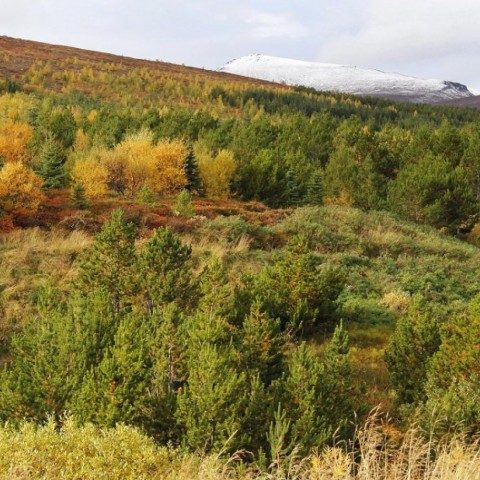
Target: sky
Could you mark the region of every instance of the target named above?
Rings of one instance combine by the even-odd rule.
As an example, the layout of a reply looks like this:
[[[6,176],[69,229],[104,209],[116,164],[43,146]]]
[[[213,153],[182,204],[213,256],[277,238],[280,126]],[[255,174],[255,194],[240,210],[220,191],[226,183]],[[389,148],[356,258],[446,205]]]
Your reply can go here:
[[[0,35],[72,46],[136,57],[214,69],[235,58],[254,53],[312,61],[356,65],[422,77],[456,81],[480,89],[480,0],[269,0],[74,0],[0,0]]]

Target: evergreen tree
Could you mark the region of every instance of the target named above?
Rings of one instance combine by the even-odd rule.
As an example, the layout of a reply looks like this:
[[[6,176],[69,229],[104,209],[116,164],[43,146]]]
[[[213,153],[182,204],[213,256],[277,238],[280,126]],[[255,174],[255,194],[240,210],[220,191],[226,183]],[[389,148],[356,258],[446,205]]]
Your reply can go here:
[[[245,401],[246,383],[245,374],[238,371],[232,359],[234,355],[230,348],[225,349],[217,346],[210,342],[204,342],[194,349],[194,355],[190,355],[188,362],[188,383],[180,389],[178,399],[177,419],[185,431],[184,441],[185,445],[194,450],[207,452],[213,450],[219,450],[241,428]],[[238,439],[234,438],[228,445],[228,449],[234,451],[238,445]]]
[[[156,437],[164,442],[173,441],[177,444],[180,440],[175,414],[177,407],[177,393],[179,388],[185,384],[186,373],[185,360],[185,345],[188,341],[188,332],[186,338],[182,338],[182,329],[183,315],[180,309],[174,304],[169,305],[153,313],[150,321],[155,323],[155,334],[151,346],[149,356],[152,363],[152,375],[150,389],[151,394],[154,398],[155,411],[149,421],[152,425]]]
[[[117,314],[122,307],[128,306],[138,287],[135,270],[136,266],[136,255],[135,246],[136,228],[134,224],[127,221],[122,211],[118,209],[113,212],[110,220],[105,223],[102,229],[95,237],[95,245],[83,257],[79,267],[77,284],[81,291],[85,292],[97,288],[103,288],[110,296],[114,310]]]
[[[287,202],[289,206],[296,206],[300,205],[301,201],[301,197],[297,181],[295,174],[292,170],[288,170],[286,175],[286,179],[288,196],[288,200]]]
[[[77,183],[75,183],[72,188],[70,198],[71,203],[75,208],[80,209],[85,209],[89,206],[85,196],[85,190],[83,186]]]
[[[93,366],[85,377],[82,388],[78,390],[72,406],[74,413],[83,421],[92,421],[104,427],[114,426],[119,422],[141,426],[148,429],[153,419],[153,404],[154,400],[149,390],[152,374],[152,368],[148,361],[148,347],[151,342],[151,334],[148,330],[149,325],[142,316],[131,314],[122,318],[116,331],[113,343],[106,351],[104,356],[98,365]]]
[[[277,319],[272,319],[266,314],[261,311],[261,302],[255,301],[252,305],[251,310],[244,320],[241,329],[238,333],[239,337],[239,343],[240,363],[242,370],[246,372],[250,382],[257,374],[264,384],[268,385],[275,379],[279,377],[283,370],[283,361],[285,341],[283,333],[281,331],[280,321]]]
[[[292,422],[290,436],[291,440],[297,442],[304,453],[314,447],[319,447],[329,440],[335,431],[346,439],[349,422],[353,416],[356,394],[353,385],[349,359],[348,336],[340,324],[336,329],[326,351],[322,362],[304,342],[294,352],[288,367],[288,373],[282,380],[275,382],[276,398]]]
[[[323,183],[322,174],[321,170],[317,169],[313,173],[309,182],[307,186],[307,194],[305,199],[305,203],[309,205],[323,205]]]
[[[308,240],[303,236],[298,236],[291,239],[285,249],[275,255],[273,265],[265,268],[252,282],[253,291],[251,297],[260,299],[265,310],[271,318],[280,318],[283,329],[297,332],[318,322],[334,317],[336,309],[335,301],[342,290],[344,285],[344,275],[340,270],[322,262],[319,256],[311,251]]]
[[[39,311],[37,316],[28,319],[22,331],[13,338],[10,351],[15,359],[10,368],[4,371],[1,378],[2,392],[0,396],[0,419],[17,419],[30,418],[43,421],[49,415],[61,416],[70,407],[73,396],[80,389],[85,375],[90,368],[102,360],[104,351],[111,345],[116,326],[109,297],[102,292],[94,292],[84,298],[77,296],[71,298],[67,307],[61,304],[51,291],[45,290],[38,295]]]
[[[173,302],[183,306],[188,305],[190,301],[194,299],[191,264],[191,247],[182,244],[181,240],[173,234],[169,228],[158,228],[140,253],[138,263],[141,289],[144,295],[146,307],[150,312],[157,308]]]
[[[190,218],[194,216],[195,214],[192,203],[192,196],[189,190],[183,189],[178,195],[172,208],[173,213],[176,215],[185,217]]]
[[[391,339],[385,358],[388,368],[393,388],[400,404],[417,404],[425,400],[425,386],[429,363],[432,357],[440,346],[440,338],[439,325],[433,314],[424,308],[421,297],[416,297],[409,309],[408,314],[397,321],[395,332]]]
[[[470,428],[475,433],[480,423],[480,377],[479,373],[480,357],[480,350],[477,345],[480,337],[480,296],[477,295],[470,304],[467,312],[449,319],[448,323],[441,332],[441,345],[433,355],[428,366],[428,376],[425,388],[428,400],[426,404],[426,413],[435,412],[444,420],[444,428],[448,429],[457,427],[460,423],[464,429]]]
[[[44,180],[44,188],[49,189],[56,189],[64,187],[66,183],[67,177],[64,167],[67,158],[64,150],[58,142],[49,140],[45,145],[42,151],[40,163],[38,172]]]
[[[198,163],[196,159],[192,148],[189,149],[189,154],[186,159],[185,164],[185,171],[187,182],[185,188],[193,194],[204,196],[205,194],[204,188],[201,180],[199,168]]]

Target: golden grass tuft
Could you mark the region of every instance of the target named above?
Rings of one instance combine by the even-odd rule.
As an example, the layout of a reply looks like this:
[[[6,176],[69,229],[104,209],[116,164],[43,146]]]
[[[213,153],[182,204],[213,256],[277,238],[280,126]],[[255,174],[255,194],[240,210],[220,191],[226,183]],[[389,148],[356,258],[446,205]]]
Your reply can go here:
[[[429,440],[416,428],[412,428],[402,435],[387,424],[380,422],[378,414],[373,414],[363,427],[358,429],[354,442],[331,446],[304,458],[292,454],[274,462],[267,468],[262,468],[255,464],[242,464],[243,452],[227,457],[222,454],[203,456],[159,446],[135,428],[120,425],[115,428],[101,430],[91,425],[79,427],[68,417],[60,429],[52,420],[41,427],[26,422],[17,429],[10,426],[0,427],[0,479],[14,480],[43,478],[82,479],[86,480],[102,478],[106,480],[129,479],[200,480],[463,480],[480,480],[480,446],[478,441],[467,441],[466,437],[461,435],[438,441]]]

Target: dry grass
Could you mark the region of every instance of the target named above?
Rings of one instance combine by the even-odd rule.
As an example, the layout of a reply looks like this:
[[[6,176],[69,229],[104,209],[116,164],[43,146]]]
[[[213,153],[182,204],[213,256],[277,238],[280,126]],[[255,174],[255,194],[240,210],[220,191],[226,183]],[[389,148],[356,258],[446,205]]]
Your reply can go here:
[[[92,426],[76,427],[69,418],[61,429],[57,429],[53,422],[41,427],[26,423],[17,430],[10,427],[0,428],[0,479],[106,479],[215,480],[219,479],[236,480],[480,480],[480,447],[478,442],[467,442],[465,437],[461,435],[442,441],[427,440],[415,427],[402,435],[387,424],[380,423],[375,413],[347,447],[341,444],[331,447],[305,458],[300,458],[293,453],[286,458],[278,459],[265,469],[254,464],[242,463],[241,458],[246,456],[242,452],[229,457],[222,454],[203,456],[183,453],[157,445],[134,428],[119,426],[114,429],[99,430]]]
[[[58,230],[47,232],[36,228],[25,230],[19,230],[0,236],[0,342],[6,338],[16,326],[21,324],[31,305],[32,296],[39,287],[49,282],[53,282],[61,287],[66,286],[75,272],[74,262],[79,253],[91,244],[91,238],[87,234],[79,231],[69,232]]]

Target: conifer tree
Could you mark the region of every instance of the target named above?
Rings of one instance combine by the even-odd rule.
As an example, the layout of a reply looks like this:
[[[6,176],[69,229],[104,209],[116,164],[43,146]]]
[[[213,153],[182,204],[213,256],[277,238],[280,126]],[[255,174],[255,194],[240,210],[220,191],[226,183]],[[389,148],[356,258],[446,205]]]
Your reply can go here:
[[[77,183],[72,186],[70,198],[71,203],[75,208],[80,209],[85,209],[89,206],[85,196],[85,190],[83,186]]]
[[[66,183],[67,177],[64,167],[67,158],[64,150],[58,142],[49,140],[45,145],[42,151],[40,164],[39,167],[39,174],[44,180],[44,188],[49,189],[56,189],[64,187]]]
[[[242,370],[246,372],[249,380],[253,381],[252,378],[258,374],[260,379],[265,385],[269,385],[273,380],[279,377],[283,369],[283,350],[285,341],[281,328],[279,319],[271,319],[268,315],[261,311],[261,302],[257,300],[252,304],[250,312],[243,321],[242,327],[238,334],[239,336],[239,343],[240,363]]]
[[[354,410],[355,394],[352,383],[349,361],[348,337],[341,326],[336,329],[331,341],[327,348],[323,362],[304,342],[296,349],[289,364],[287,375],[280,381],[275,382],[276,397],[291,420],[292,424],[290,438],[298,443],[301,449],[306,452],[313,447],[320,447],[329,439],[336,430],[344,433],[353,415]]]
[[[100,363],[92,367],[86,376],[81,389],[74,401],[73,410],[82,421],[92,421],[104,427],[114,426],[119,422],[142,426],[148,429],[152,420],[153,408],[153,398],[149,391],[152,374],[152,369],[148,361],[147,353],[151,337],[148,331],[149,324],[139,315],[132,314],[122,318],[115,334],[113,345],[109,347]]]
[[[186,446],[194,450],[207,452],[224,447],[227,440],[239,430],[241,426],[245,401],[246,382],[245,374],[238,371],[232,361],[233,353],[230,349],[225,350],[209,342],[204,342],[195,349],[195,355],[190,357],[188,363],[188,383],[180,389],[178,399],[177,418],[180,424],[185,430],[184,442]],[[228,446],[230,450],[234,451],[237,444],[235,437]]]
[[[400,404],[416,404],[425,400],[425,387],[428,368],[431,358],[440,346],[440,339],[439,324],[434,316],[422,303],[421,297],[417,296],[410,307],[407,315],[397,321],[395,332],[390,341],[385,357],[392,385]]]
[[[152,374],[150,390],[154,400],[155,411],[149,421],[152,425],[156,436],[164,442],[172,441],[179,442],[179,433],[175,416],[177,405],[177,391],[185,382],[186,371],[185,364],[185,345],[188,340],[188,332],[186,338],[182,338],[182,328],[183,315],[180,309],[174,304],[169,304],[151,315],[150,322],[154,322],[154,335],[149,354],[152,364]]]
[[[71,405],[72,398],[79,389],[88,370],[102,360],[103,354],[112,342],[116,327],[109,297],[103,292],[93,292],[84,298],[77,296],[72,297],[67,306],[62,305],[51,291],[44,289],[39,294],[38,300],[39,304],[38,315],[27,320],[22,332],[15,335],[11,345],[11,352],[15,359],[10,368],[4,371],[1,378],[2,392],[0,396],[0,419],[19,419],[28,418],[43,420],[49,415],[61,416]]]
[[[307,186],[307,194],[305,199],[305,203],[309,205],[315,205],[315,206],[323,204],[323,183],[322,174],[320,170],[316,170],[312,175],[310,180]]]
[[[344,282],[344,277],[341,271],[326,264],[322,264],[321,259],[309,249],[308,239],[304,236],[298,236],[291,239],[285,249],[274,256],[274,263],[262,271],[253,281],[253,295],[260,299],[266,312],[273,318],[281,318],[282,328],[296,332],[317,322],[334,316],[336,308],[335,301],[343,288]]]
[[[189,148],[189,154],[185,161],[185,174],[187,179],[187,183],[185,188],[193,194],[204,196],[205,192],[200,176],[199,166],[192,148]]]
[[[95,243],[92,249],[83,256],[79,269],[77,284],[81,291],[89,291],[95,288],[103,289],[110,295],[114,310],[117,314],[122,307],[129,304],[138,287],[138,283],[135,277],[136,255],[135,246],[136,228],[134,224],[127,221],[122,211],[118,209],[113,212],[110,220],[105,223],[102,229],[95,237]]]
[[[301,201],[300,191],[299,190],[297,180],[295,174],[292,170],[288,170],[286,176],[287,185],[288,197],[287,195],[288,201],[288,206],[296,206],[300,205]]]
[[[178,216],[182,216],[188,218],[192,218],[195,214],[192,203],[192,196],[189,190],[183,189],[178,195],[172,208],[173,213]]]
[[[140,275],[140,283],[144,294],[146,307],[150,312],[157,308],[172,302],[185,306],[194,298],[193,291],[191,264],[191,247],[182,244],[181,240],[173,234],[169,228],[158,228],[151,239],[147,242],[139,256],[138,264]]]

